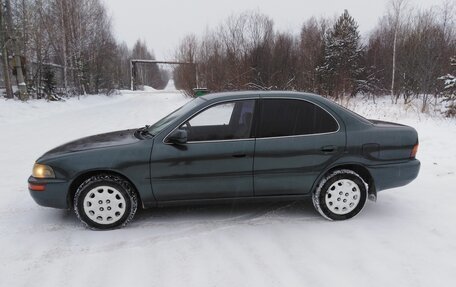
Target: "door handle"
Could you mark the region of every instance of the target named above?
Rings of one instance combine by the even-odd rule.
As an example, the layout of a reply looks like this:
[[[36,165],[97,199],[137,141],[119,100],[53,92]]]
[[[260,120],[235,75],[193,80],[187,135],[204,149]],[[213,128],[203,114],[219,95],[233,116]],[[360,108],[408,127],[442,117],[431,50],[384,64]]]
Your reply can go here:
[[[246,157],[246,154],[233,154],[232,157],[237,158],[242,158]]]
[[[325,152],[326,153],[331,153],[336,151],[337,149],[337,147],[333,145],[327,145],[329,146],[325,146],[321,147],[321,151]]]

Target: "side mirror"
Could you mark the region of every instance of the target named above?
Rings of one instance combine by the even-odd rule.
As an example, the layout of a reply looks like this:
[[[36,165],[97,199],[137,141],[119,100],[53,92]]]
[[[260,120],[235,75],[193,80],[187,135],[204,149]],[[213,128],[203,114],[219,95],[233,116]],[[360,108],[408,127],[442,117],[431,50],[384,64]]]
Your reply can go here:
[[[176,129],[168,136],[166,141],[167,143],[178,144],[183,144],[187,143],[187,131],[182,129]]]

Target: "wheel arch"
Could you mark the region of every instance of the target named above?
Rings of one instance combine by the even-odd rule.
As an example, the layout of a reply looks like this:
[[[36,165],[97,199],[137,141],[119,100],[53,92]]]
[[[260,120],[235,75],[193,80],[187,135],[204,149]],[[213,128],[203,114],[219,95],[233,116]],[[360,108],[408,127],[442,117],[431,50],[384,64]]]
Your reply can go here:
[[[318,185],[321,179],[326,175],[336,170],[345,169],[351,170],[357,173],[364,181],[368,186],[368,198],[371,200],[376,201],[377,196],[377,192],[374,179],[369,171],[366,167],[361,164],[357,163],[347,163],[345,164],[340,164],[333,166],[321,173],[315,182],[312,188],[312,192],[314,192]]]
[[[78,187],[86,180],[93,176],[100,174],[107,174],[111,175],[118,176],[129,182],[132,185],[138,199],[138,206],[143,206],[141,196],[135,184],[126,176],[119,172],[111,170],[105,169],[99,170],[92,170],[84,172],[75,177],[70,184],[67,194],[67,203],[69,208],[73,208],[74,204],[73,199]]]

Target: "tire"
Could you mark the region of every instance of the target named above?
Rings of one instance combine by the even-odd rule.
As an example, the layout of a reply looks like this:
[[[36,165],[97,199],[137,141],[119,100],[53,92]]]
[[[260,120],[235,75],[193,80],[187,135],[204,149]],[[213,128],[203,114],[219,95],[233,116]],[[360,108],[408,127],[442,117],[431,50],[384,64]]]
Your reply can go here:
[[[323,178],[318,185],[312,197],[313,204],[317,211],[324,217],[329,220],[344,220],[349,219],[357,215],[363,208],[367,200],[367,185],[361,177],[354,171],[346,169],[340,169],[332,172]]]
[[[105,174],[99,174],[91,177],[83,182],[78,188],[74,197],[74,209],[77,216],[81,222],[85,224],[88,228],[96,230],[104,230],[120,228],[127,225],[133,218],[137,210],[138,201],[136,193],[133,187],[129,182],[118,176]]]

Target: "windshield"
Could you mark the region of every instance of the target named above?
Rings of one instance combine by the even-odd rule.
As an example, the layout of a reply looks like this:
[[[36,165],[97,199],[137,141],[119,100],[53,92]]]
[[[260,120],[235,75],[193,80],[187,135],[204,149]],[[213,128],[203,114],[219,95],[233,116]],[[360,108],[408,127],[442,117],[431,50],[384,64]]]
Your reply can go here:
[[[149,133],[153,135],[154,136],[161,132],[164,129],[170,124],[200,104],[204,100],[200,98],[196,98],[177,109],[154,124],[149,127]]]

